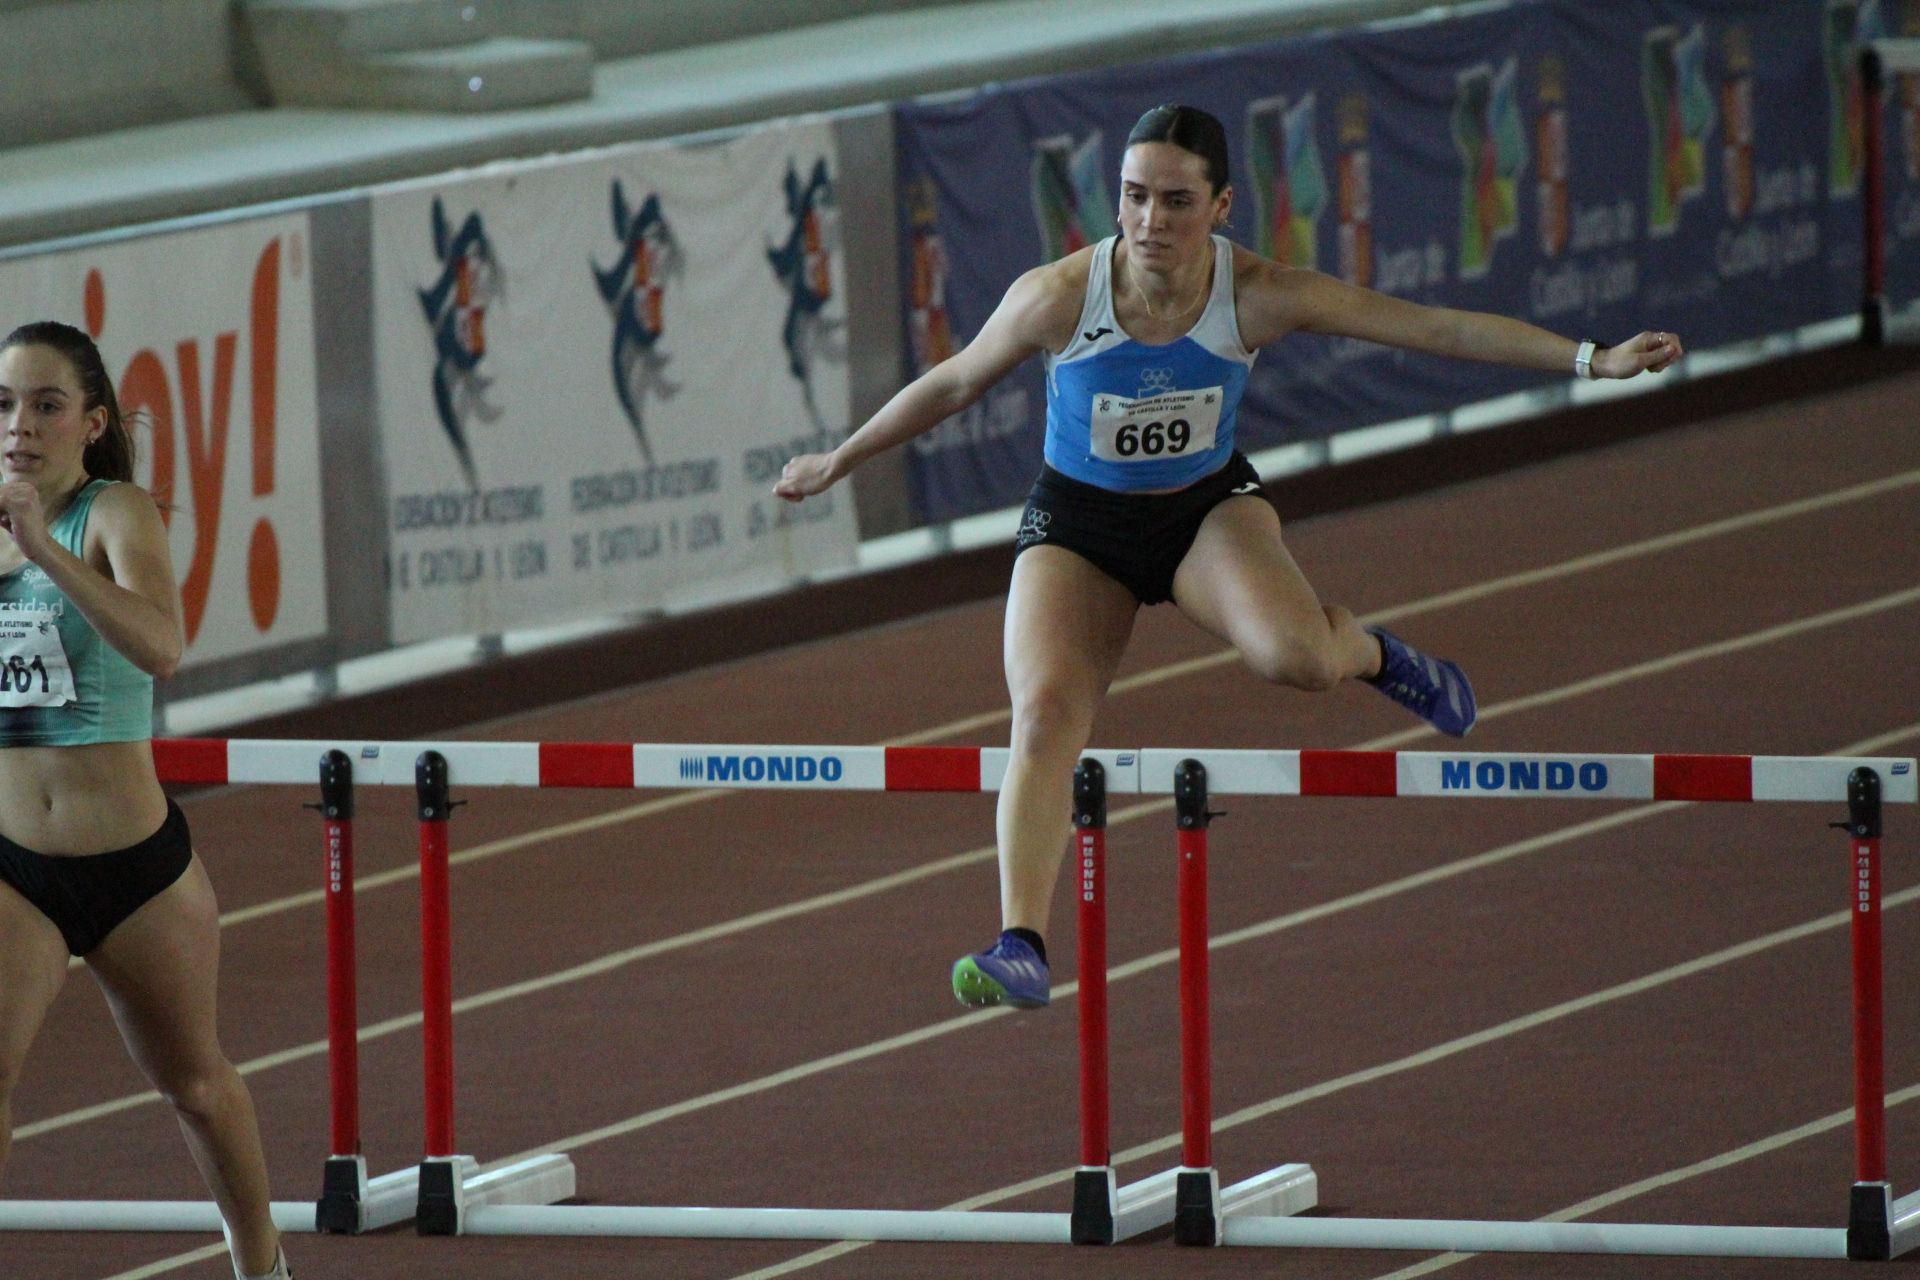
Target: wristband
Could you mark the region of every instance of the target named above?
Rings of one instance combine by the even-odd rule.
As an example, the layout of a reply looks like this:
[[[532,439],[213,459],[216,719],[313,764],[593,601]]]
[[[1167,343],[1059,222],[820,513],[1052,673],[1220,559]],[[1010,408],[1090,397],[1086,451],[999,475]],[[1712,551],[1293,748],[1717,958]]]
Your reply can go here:
[[[1596,380],[1598,375],[1594,372],[1592,363],[1597,347],[1595,342],[1588,340],[1579,343],[1573,362],[1575,376],[1585,380]]]

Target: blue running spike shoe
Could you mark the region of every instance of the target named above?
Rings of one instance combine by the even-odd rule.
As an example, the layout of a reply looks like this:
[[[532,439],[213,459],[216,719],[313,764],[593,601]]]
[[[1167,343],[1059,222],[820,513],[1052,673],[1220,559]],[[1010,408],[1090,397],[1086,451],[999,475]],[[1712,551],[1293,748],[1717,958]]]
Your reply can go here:
[[[1366,680],[1384,694],[1427,721],[1439,732],[1454,737],[1465,737],[1477,719],[1477,707],[1472,687],[1461,669],[1453,662],[1435,659],[1417,651],[1380,626],[1364,628],[1380,640],[1383,657],[1380,673]]]
[[[1011,1005],[1018,1008],[1037,1008],[1046,1006],[1050,999],[1050,967],[1024,939],[1003,933],[990,950],[961,957],[952,968],[952,985],[955,996],[963,1004],[971,1006]]]

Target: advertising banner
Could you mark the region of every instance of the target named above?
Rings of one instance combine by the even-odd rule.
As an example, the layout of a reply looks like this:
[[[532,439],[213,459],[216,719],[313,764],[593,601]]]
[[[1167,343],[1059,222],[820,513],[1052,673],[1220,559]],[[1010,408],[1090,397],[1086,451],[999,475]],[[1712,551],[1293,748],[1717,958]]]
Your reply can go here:
[[[58,319],[86,330],[99,346],[135,438],[137,479],[159,500],[179,581],[186,647],[182,669],[326,635],[327,623],[308,221],[305,214],[291,214],[0,262],[0,309],[7,326],[30,319]]]
[[[827,125],[806,121],[703,147],[637,146],[384,189],[372,195],[377,391],[389,521],[389,584],[396,643],[655,607],[681,586],[786,578],[853,562],[856,528],[844,489],[790,506],[768,492],[792,453],[828,449],[847,431],[849,384],[844,339],[844,281],[835,205],[837,154]]]
[[[1533,0],[1493,11],[1021,83],[964,98],[897,108],[904,322],[912,377],[970,340],[1020,273],[1113,233],[1125,136],[1142,111],[1164,101],[1203,107],[1226,125],[1234,170],[1229,236],[1271,258],[1421,303],[1513,315],[1574,338],[1618,341],[1646,328],[1679,331],[1696,350],[1849,314],[1857,305],[1862,260],[1858,198],[1860,97],[1851,44],[1883,32],[1900,6],[1889,0]],[[1438,358],[1303,332],[1261,353],[1240,412],[1240,444],[1249,451],[1469,403],[1569,376]],[[1019,503],[1039,464],[1045,399],[1037,360],[912,447],[910,485],[922,519],[938,521]]]
[[[1880,170],[1882,178],[1880,238],[1884,262],[1882,285],[1887,309],[1901,331],[1910,339],[1916,318],[1920,318],[1920,72],[1888,72],[1882,91],[1880,125]],[[1920,15],[1910,10],[1899,25],[1886,24],[1885,36],[1911,39],[1920,36]]]

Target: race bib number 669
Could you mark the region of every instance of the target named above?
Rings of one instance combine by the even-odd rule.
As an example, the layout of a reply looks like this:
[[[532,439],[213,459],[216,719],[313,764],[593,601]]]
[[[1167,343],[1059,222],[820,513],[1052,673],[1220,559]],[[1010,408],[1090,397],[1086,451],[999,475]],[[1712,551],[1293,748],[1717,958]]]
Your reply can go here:
[[[1111,395],[1094,395],[1090,420],[1092,456],[1108,462],[1132,463],[1182,457],[1207,451],[1214,446],[1223,398],[1223,388],[1215,387],[1189,391],[1171,392],[1133,400]]]

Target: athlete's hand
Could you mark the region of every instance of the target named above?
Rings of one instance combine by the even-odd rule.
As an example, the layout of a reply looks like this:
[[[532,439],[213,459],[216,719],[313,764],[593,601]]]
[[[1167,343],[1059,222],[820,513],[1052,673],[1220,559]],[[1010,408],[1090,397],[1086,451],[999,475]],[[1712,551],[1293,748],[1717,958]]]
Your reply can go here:
[[[40,552],[48,543],[45,517],[38,490],[25,480],[0,483],[0,527],[10,534],[28,560],[37,560]]]
[[[803,454],[793,458],[785,465],[781,477],[772,490],[776,495],[793,503],[826,490],[839,478],[835,471],[832,454]]]
[[[1662,372],[1685,353],[1678,335],[1665,332],[1643,332],[1619,345],[1605,348],[1595,354],[1593,367],[1596,377],[1626,379],[1644,372]]]

